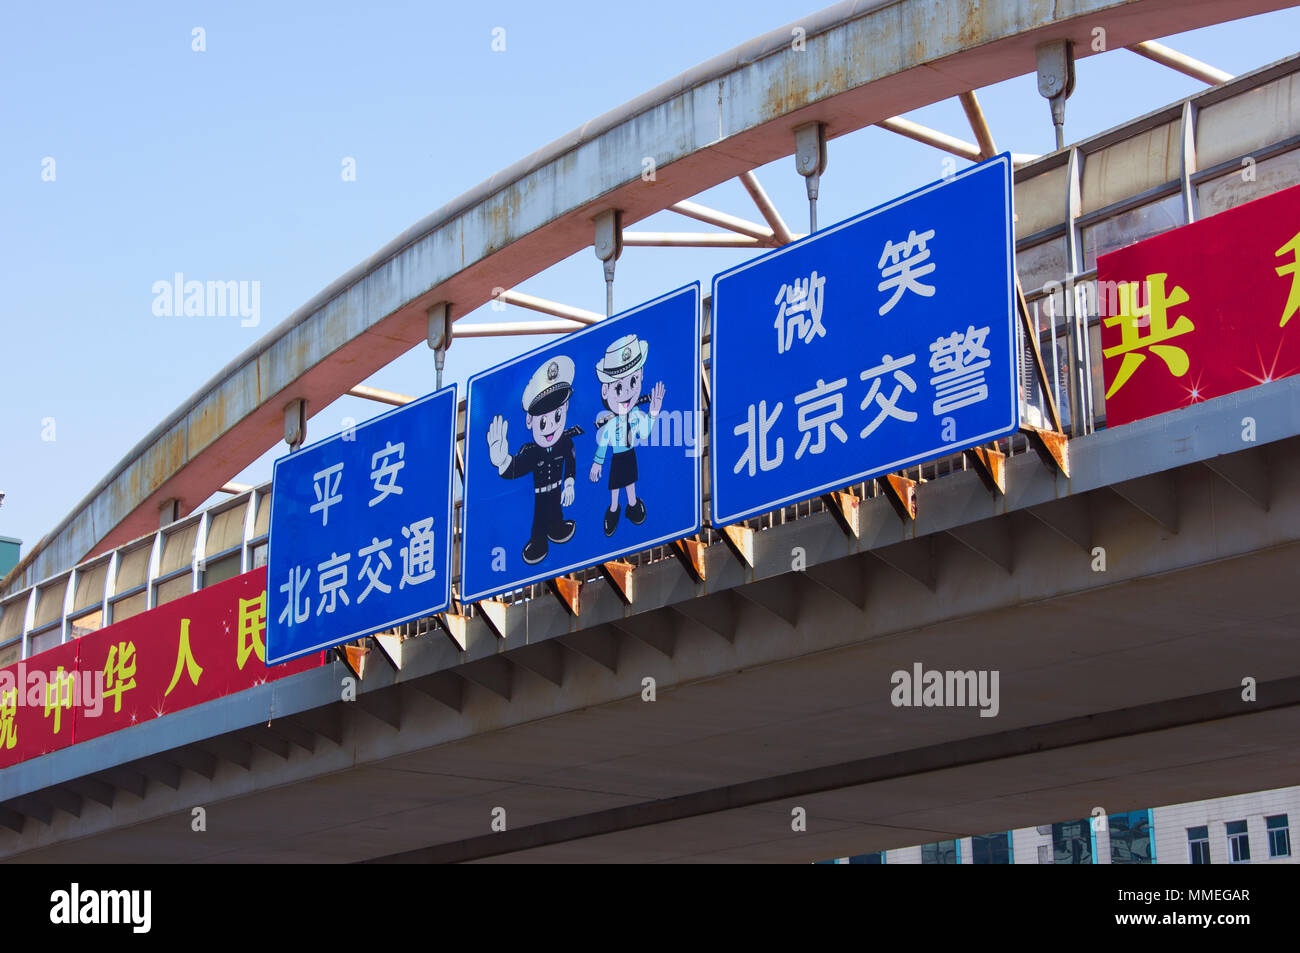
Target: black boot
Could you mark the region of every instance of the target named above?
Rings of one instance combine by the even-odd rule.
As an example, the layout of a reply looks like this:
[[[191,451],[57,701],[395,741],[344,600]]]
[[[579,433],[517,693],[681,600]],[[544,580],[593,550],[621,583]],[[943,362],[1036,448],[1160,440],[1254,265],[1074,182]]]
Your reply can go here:
[[[638,498],[637,502],[626,507],[628,519],[634,524],[639,525],[645,521],[646,517],[646,508],[643,500]]]
[[[522,556],[525,563],[530,565],[534,565],[545,559],[548,553],[548,544],[545,538],[533,539],[528,542],[523,549]]]
[[[552,543],[563,543],[568,541],[573,535],[576,529],[576,523],[572,520],[563,520],[558,523],[553,525],[548,531],[548,537]]]
[[[618,508],[607,510],[604,519],[604,531],[606,536],[611,536],[615,530],[619,520],[620,512]]]

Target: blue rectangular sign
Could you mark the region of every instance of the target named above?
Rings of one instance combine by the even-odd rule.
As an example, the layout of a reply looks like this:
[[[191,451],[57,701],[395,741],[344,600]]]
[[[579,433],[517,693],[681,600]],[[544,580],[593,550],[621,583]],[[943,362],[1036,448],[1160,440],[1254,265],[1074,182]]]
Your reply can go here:
[[[715,276],[713,281],[710,446],[713,526],[725,525],[821,493],[1006,436],[1019,428],[1011,162],[1006,153]]]
[[[701,383],[700,290],[697,282],[471,377],[468,384],[461,577],[462,601],[475,601],[696,533],[700,525]]]
[[[277,663],[448,609],[450,598],[453,471],[457,395],[453,385],[276,460],[274,468],[268,554],[267,664]]]

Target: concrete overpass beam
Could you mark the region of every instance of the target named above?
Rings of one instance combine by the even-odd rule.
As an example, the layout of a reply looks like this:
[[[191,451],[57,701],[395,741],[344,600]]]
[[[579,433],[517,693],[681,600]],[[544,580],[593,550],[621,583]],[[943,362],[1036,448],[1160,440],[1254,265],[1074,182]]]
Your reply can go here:
[[[1086,495],[1067,497],[1026,508],[1026,512],[1070,542],[1076,545],[1086,554],[1090,554],[1092,547],[1092,535],[1091,522]]]
[[[797,626],[799,613],[799,596],[794,572],[769,578],[760,582],[738,587],[733,591],[745,601],[762,609],[774,618],[793,628]]]
[[[611,627],[607,625],[600,625],[560,637],[558,640],[564,647],[585,658],[597,663],[611,672],[617,672],[619,653],[618,639]]]
[[[1175,488],[1172,475],[1166,470],[1136,479],[1113,484],[1111,488],[1117,495],[1143,514],[1171,533],[1178,534],[1179,521]]]
[[[674,617],[670,611],[661,609],[628,617],[612,623],[615,628],[639,640],[669,658],[673,657],[676,641]]]
[[[512,651],[512,658],[516,663],[540,676],[558,687],[563,685],[565,669],[564,653],[555,640],[547,640],[531,645],[523,646]]]
[[[1009,517],[1001,516],[958,527],[949,530],[947,534],[1009,575],[1013,570],[1013,545]]]
[[[1260,509],[1267,512],[1270,506],[1270,476],[1264,448],[1251,448],[1237,453],[1217,457],[1204,461],[1204,465],[1231,487],[1239,492]]]
[[[458,713],[462,711],[464,702],[464,679],[450,672],[443,671],[409,682],[410,686]]]
[[[514,672],[512,664],[501,656],[492,656],[462,665],[460,671],[467,679],[507,701],[512,698],[514,685]]]
[[[695,622],[729,642],[734,643],[736,634],[736,607],[731,589],[720,592],[707,594],[687,602],[674,604],[671,608],[688,621]]]
[[[808,567],[805,574],[810,581],[843,600],[855,609],[865,610],[867,603],[869,568],[872,563],[866,556],[857,555],[825,563]]]
[[[924,537],[871,550],[871,554],[895,570],[932,591],[937,589],[936,566],[933,537]]]

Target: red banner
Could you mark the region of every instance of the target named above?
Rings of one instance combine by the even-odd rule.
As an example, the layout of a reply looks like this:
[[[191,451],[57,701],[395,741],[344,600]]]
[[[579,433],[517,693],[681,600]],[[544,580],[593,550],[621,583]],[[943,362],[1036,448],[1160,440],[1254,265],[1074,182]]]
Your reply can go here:
[[[265,664],[266,569],[260,568],[171,602],[0,670],[0,767],[123,728],[317,666],[324,660],[321,652],[269,669]]]
[[[68,746],[75,740],[75,712],[82,699],[93,697],[93,682],[84,685],[77,670],[77,644],[68,643],[43,652],[24,663],[20,662],[0,670],[0,768]]]
[[[1300,247],[1300,185],[1099,257],[1098,285],[1107,426],[1115,426],[1295,374],[1300,365]]]

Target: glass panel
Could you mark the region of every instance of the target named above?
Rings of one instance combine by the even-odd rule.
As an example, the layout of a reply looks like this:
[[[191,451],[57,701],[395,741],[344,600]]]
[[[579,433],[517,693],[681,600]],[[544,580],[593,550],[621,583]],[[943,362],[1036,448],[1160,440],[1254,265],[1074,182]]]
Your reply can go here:
[[[13,642],[0,648],[0,667],[4,667],[16,663],[20,660],[21,648],[21,642]]]
[[[1197,187],[1198,213],[1202,219],[1253,200],[1300,183],[1300,151],[1293,151],[1270,158],[1215,179],[1200,183]]]
[[[61,627],[56,627],[37,635],[29,636],[29,657],[58,646],[61,642]]]
[[[64,577],[38,590],[37,604],[34,622],[34,627],[39,627],[62,618],[68,577]]]
[[[1208,826],[1192,827],[1188,829],[1188,837],[1189,841],[1209,838],[1208,837]]]
[[[979,835],[972,837],[972,863],[977,864],[1010,864],[1009,834],[1004,832],[995,834]]]
[[[118,622],[142,613],[147,607],[146,593],[142,591],[112,604],[112,622]]]
[[[1018,251],[1016,257],[1017,270],[1025,293],[1031,295],[1042,290],[1047,282],[1062,282],[1067,270],[1065,237],[1062,236]]]
[[[206,542],[205,553],[209,556],[237,546],[242,542],[246,510],[246,506],[235,506],[210,517]]]
[[[1288,818],[1286,814],[1272,816],[1266,817],[1266,825],[1267,829],[1271,829],[1284,828],[1288,827]]]
[[[146,580],[151,550],[151,545],[145,544],[119,557],[119,564],[115,588],[119,593],[144,584]]]
[[[1181,195],[1175,194],[1106,219],[1083,229],[1083,241],[1085,253],[1084,271],[1095,268],[1098,256],[1164,232],[1185,223],[1183,213]]]
[[[193,578],[191,573],[185,573],[156,586],[155,605],[161,605],[193,592],[192,585]]]
[[[186,566],[192,565],[195,553],[195,544],[198,527],[198,523],[192,523],[182,529],[171,532],[165,536],[162,557],[160,562],[159,575],[165,575]]]
[[[1150,851],[1150,836],[1148,812],[1143,810],[1120,814],[1110,815],[1109,822],[1112,864],[1151,864]]]
[[[211,586],[231,578],[239,574],[240,568],[240,553],[236,552],[219,559],[207,563],[203,575],[203,587]]]
[[[73,638],[79,638],[96,631],[103,627],[103,610],[97,609],[70,621],[70,633]]]
[[[956,840],[947,840],[922,846],[922,864],[957,864],[956,849]]]
[[[874,852],[872,853],[852,856],[848,859],[850,864],[875,864],[879,865],[884,863],[882,852]]]
[[[95,565],[78,571],[74,598],[74,611],[79,610],[102,603],[108,564],[106,560]]]
[[[27,604],[27,599],[25,595],[4,604],[0,614],[0,641],[7,641],[21,636]]]
[[[1247,832],[1247,823],[1244,821],[1237,821],[1226,823],[1226,830],[1228,835],[1242,834]]]
[[[267,543],[261,543],[254,547],[252,551],[252,561],[251,559],[252,568],[259,568],[266,565],[267,555]]]
[[[269,527],[269,520],[271,504],[271,496],[269,492],[261,494],[257,504],[257,512],[255,520],[254,536],[260,536],[268,533]]]
[[[1091,832],[1089,820],[1080,820],[1053,824],[1053,842],[1054,864],[1093,864],[1091,852]]]

